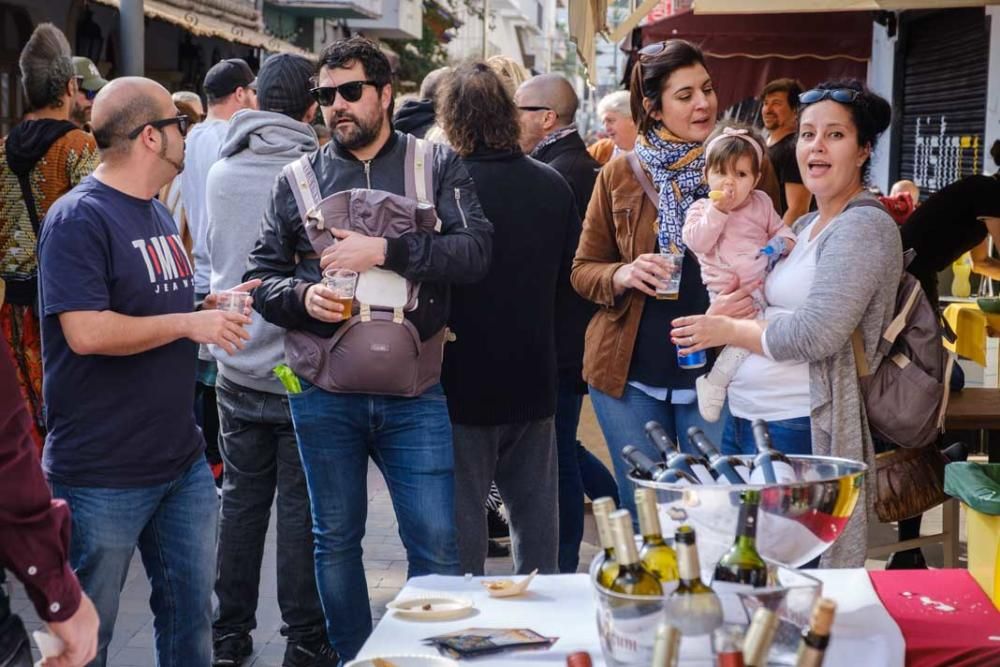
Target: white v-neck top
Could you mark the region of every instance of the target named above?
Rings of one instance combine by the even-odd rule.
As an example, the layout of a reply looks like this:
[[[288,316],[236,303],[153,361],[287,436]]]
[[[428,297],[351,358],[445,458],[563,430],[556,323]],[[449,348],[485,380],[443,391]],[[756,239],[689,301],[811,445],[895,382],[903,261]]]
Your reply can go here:
[[[810,416],[810,395],[808,362],[777,362],[763,355],[751,354],[739,368],[729,387],[729,406],[733,415],[745,419],[761,419],[773,421],[805,417]],[[814,281],[816,262],[816,250],[818,241],[829,228],[823,229],[814,239],[810,238],[815,221],[802,230],[791,253],[776,265],[765,281],[764,294],[768,305],[763,318],[768,319],[778,314],[794,312],[806,302]]]

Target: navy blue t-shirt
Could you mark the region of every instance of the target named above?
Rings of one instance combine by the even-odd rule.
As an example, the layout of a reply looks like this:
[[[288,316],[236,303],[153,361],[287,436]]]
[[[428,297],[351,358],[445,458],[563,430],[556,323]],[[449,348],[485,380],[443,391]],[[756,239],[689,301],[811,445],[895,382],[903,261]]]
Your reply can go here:
[[[138,317],[191,312],[194,300],[192,271],[172,217],[160,202],[135,198],[109,187],[91,176],[54,203],[46,215],[40,242],[40,291],[44,389],[48,434],[43,455],[43,466],[51,481],[74,486],[121,488],[156,485],[174,480],[203,453],[204,441],[193,414],[197,346],[186,338],[143,353],[128,356],[76,355],[68,345],[57,315],[62,312],[111,310],[119,314]]]

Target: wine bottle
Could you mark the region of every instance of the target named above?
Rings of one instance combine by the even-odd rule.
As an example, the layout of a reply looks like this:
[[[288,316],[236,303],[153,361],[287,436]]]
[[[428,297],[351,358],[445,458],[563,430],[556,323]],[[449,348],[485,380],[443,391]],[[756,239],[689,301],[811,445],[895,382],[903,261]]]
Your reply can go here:
[[[568,655],[565,662],[566,667],[592,667],[592,660],[589,653],[585,651],[578,651]]]
[[[749,490],[742,493],[736,536],[734,543],[727,553],[722,556],[715,568],[713,583],[718,581],[751,585],[755,587],[762,587],[767,584],[768,572],[766,564],[756,549],[756,528],[760,498],[760,491]]]
[[[678,560],[679,581],[677,586],[670,598],[673,621],[684,636],[695,636],[709,634],[722,625],[723,617],[721,602],[713,590],[702,581],[695,533],[691,526],[683,525],[675,532],[675,548]]]
[[[745,667],[766,667],[768,655],[779,623],[779,618],[774,612],[764,607],[759,607],[754,614],[744,640],[743,657]]]
[[[619,566],[616,557],[614,546],[614,540],[609,520],[610,514],[616,510],[615,501],[609,497],[602,497],[592,501],[592,509],[600,543],[604,553],[604,557],[597,574],[597,578],[599,585],[605,588],[610,588],[618,573]]]
[[[708,462],[700,457],[680,451],[661,425],[655,421],[648,421],[645,426],[647,437],[661,453],[668,468],[681,471],[697,479],[704,484],[714,484],[714,479],[708,468]]]
[[[797,481],[795,469],[788,457],[783,453],[773,448],[767,423],[760,419],[755,419],[752,425],[753,434],[758,453],[754,460],[753,471],[750,476],[751,483],[760,484],[790,483]]]
[[[638,478],[672,484],[700,484],[699,480],[681,470],[667,468],[664,464],[655,462],[633,445],[626,445],[622,451],[622,457],[630,466],[632,475]]]
[[[639,552],[640,560],[644,568],[653,574],[663,584],[676,582],[678,578],[677,557],[675,551],[665,543],[662,535],[657,506],[657,498],[655,489],[639,487],[635,492],[635,499],[640,529],[643,540],[643,544]]]
[[[716,659],[716,667],[744,667],[743,656],[743,632],[740,626],[734,625],[723,625],[714,632],[712,637],[713,649]]]
[[[820,598],[816,603],[813,609],[809,627],[803,634],[797,656],[796,667],[821,667],[830,637],[831,628],[836,610],[836,602],[827,598]]]
[[[676,627],[668,624],[661,624],[657,629],[653,652],[652,667],[677,667],[679,659],[679,649],[681,634]]]
[[[692,426],[688,431],[688,436],[693,445],[708,459],[711,471],[715,474],[717,482],[738,485],[745,484],[749,472],[742,460],[737,457],[722,455],[700,427]],[[747,476],[741,475],[740,468]]]
[[[657,578],[643,567],[639,559],[633,532],[630,513],[626,510],[618,510],[610,514],[610,521],[615,543],[615,553],[619,568],[617,576],[609,587],[611,591],[622,594],[640,596],[662,596],[662,588]]]

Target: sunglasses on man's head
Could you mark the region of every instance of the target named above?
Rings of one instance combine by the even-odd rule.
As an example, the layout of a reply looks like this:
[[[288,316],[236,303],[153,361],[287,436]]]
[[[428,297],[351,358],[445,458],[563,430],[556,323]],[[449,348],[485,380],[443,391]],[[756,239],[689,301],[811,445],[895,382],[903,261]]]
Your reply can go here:
[[[148,122],[134,129],[127,135],[128,139],[133,140],[148,126],[160,130],[172,124],[177,124],[179,132],[182,137],[186,136],[190,123],[190,118],[186,115],[182,114],[175,117],[161,119]]]
[[[841,104],[851,104],[856,101],[861,93],[858,90],[843,88],[837,89],[812,89],[802,93],[799,96],[799,103],[805,105],[812,104],[826,99],[830,99]]]
[[[350,103],[358,102],[363,94],[363,87],[366,85],[377,86],[376,82],[369,80],[346,82],[338,86],[319,86],[311,89],[310,93],[320,106],[330,106],[334,104],[338,92],[343,99]]]

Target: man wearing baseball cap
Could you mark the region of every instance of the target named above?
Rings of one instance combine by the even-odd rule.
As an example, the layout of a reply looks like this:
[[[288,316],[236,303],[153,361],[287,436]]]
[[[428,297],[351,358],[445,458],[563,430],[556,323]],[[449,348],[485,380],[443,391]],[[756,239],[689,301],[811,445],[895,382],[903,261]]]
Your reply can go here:
[[[284,362],[284,330],[256,316],[249,326],[252,338],[245,349],[232,356],[216,346],[209,347],[218,363],[217,396],[221,428],[220,449],[225,466],[215,588],[219,603],[213,626],[215,667],[239,666],[251,653],[261,562],[272,500],[277,490],[277,520],[280,537],[277,547],[277,588],[286,645],[283,667],[336,667],[338,660],[328,640],[316,584],[309,498],[285,390],[271,369]],[[283,54],[268,57],[257,76],[258,110],[239,110],[230,120],[219,158],[209,171],[207,181],[207,242],[212,286],[223,285],[232,278],[241,279],[250,252],[256,244],[273,183],[286,164],[318,149],[318,140],[310,124],[318,106],[309,93],[314,66],[302,56]]]
[[[70,119],[77,127],[88,131],[91,118],[91,107],[98,91],[109,82],[102,77],[96,66],[89,58],[77,56],[72,58],[76,79],[78,83],[77,90],[71,110]]]
[[[232,58],[223,60],[211,67],[205,76],[203,84],[208,110],[204,121],[194,126],[186,139],[185,168],[181,175],[181,196],[193,243],[195,301],[200,302],[209,291],[210,269],[206,241],[207,229],[206,184],[209,169],[216,162],[227,131],[230,118],[239,110],[257,108],[254,73],[243,59]],[[199,365],[195,399],[195,412],[207,443],[206,455],[219,482],[221,469],[218,448],[218,423],[215,393],[216,368],[214,360],[203,346],[199,353]]]

